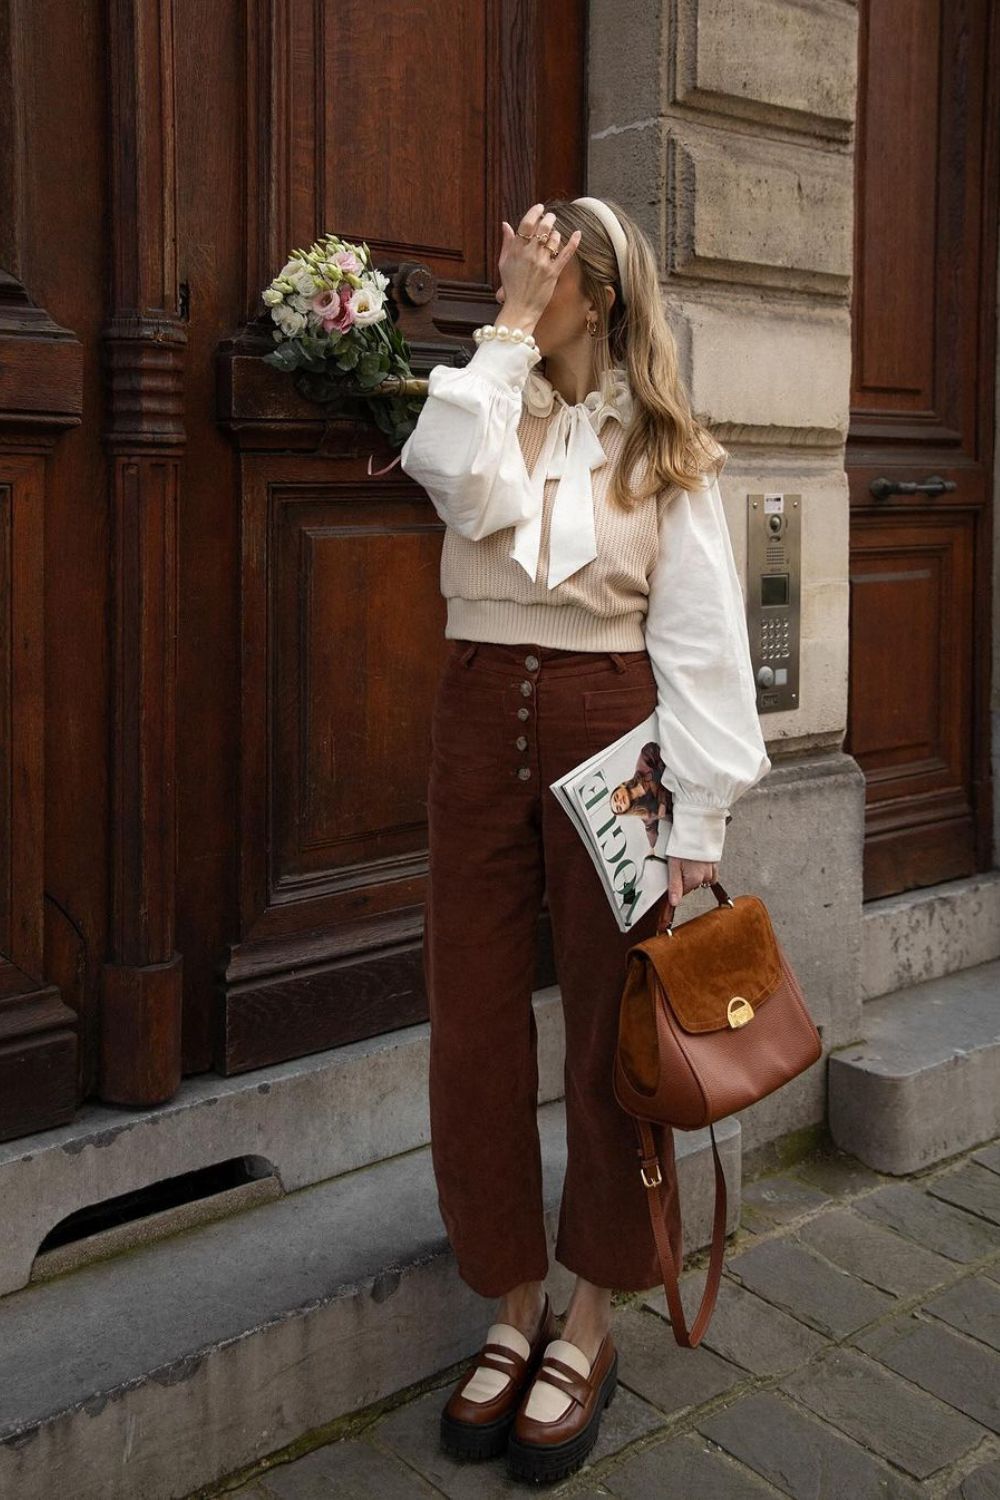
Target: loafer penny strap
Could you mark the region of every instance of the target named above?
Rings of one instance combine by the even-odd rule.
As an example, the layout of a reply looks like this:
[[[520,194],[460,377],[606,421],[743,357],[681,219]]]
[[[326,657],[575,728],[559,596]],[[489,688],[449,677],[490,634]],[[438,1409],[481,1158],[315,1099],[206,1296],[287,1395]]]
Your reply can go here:
[[[556,1389],[570,1396],[582,1407],[586,1406],[592,1395],[592,1388],[580,1373],[554,1356],[546,1356],[537,1371],[536,1378],[543,1378]],[[548,1375],[546,1367],[550,1367],[556,1374]]]
[[[528,1363],[519,1352],[508,1346],[490,1341],[483,1346],[477,1359],[477,1366],[488,1366],[516,1379],[521,1379]]]

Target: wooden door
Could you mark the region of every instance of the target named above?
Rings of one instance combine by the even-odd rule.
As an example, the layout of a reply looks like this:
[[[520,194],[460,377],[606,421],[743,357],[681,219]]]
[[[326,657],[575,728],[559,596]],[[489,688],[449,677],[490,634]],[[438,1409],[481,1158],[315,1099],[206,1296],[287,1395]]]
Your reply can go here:
[[[988,697],[991,631],[993,446],[997,243],[999,13],[989,0],[861,0],[857,136],[852,412],[847,454],[852,506],[850,578],[850,698],[846,747],[862,766],[868,783],[863,894],[867,899],[951,879],[989,867],[991,814]]]
[[[374,481],[366,471],[393,458],[373,429],[327,422],[259,357],[273,345],[260,293],[291,251],[330,229],[368,243],[388,276],[417,371],[472,353],[471,329],[494,314],[499,225],[542,197],[584,191],[584,0],[499,0],[404,7],[386,0],[190,0],[0,3],[0,437],[0,892],[0,1140],[67,1121],[83,1098],[150,1107],[171,1096],[184,1073],[241,1071],[424,1019],[421,951],[426,866],[425,794],[431,690],[445,647],[437,565],[443,529],[429,501],[398,468]],[[552,977],[542,921],[538,982]]]
[[[290,253],[329,230],[366,243],[387,275],[418,373],[472,353],[471,330],[494,316],[500,225],[545,196],[585,191],[583,0],[486,0],[459,8],[432,2],[415,13],[388,0],[270,0],[248,6],[243,283],[246,325],[222,346],[218,365],[221,415],[237,453],[238,680],[235,910],[220,966],[215,1066],[228,1074],[379,1033],[426,1017],[421,951],[427,861],[426,790],[432,693],[446,648],[438,569],[443,527],[426,496],[397,468],[375,480],[366,473],[393,458],[374,429],[325,421],[258,357],[272,345],[259,294]],[[190,603],[205,628],[214,607],[205,596]],[[210,670],[190,688],[211,693]],[[194,784],[180,798],[199,800]]]

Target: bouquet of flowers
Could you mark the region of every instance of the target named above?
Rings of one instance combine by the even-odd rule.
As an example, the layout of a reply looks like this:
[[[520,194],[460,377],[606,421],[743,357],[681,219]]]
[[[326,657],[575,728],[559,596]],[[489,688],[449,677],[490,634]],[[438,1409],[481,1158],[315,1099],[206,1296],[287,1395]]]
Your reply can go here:
[[[366,400],[374,423],[400,448],[414,426],[423,401],[414,392],[427,382],[413,382],[408,346],[392,320],[386,293],[388,278],[372,264],[369,248],[328,233],[307,250],[296,250],[261,295],[275,324],[275,349],[264,356],[265,362],[292,375],[298,393],[338,413],[350,400]],[[384,383],[393,394],[372,394]]]

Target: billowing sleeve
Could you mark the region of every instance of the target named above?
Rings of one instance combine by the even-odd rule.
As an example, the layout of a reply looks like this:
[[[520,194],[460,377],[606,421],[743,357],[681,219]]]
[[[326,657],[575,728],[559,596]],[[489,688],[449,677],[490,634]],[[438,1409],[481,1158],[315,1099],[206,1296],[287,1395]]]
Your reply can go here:
[[[483,339],[466,366],[436,365],[430,372],[427,396],[414,428],[400,451],[400,467],[425,489],[440,517],[464,537],[474,541],[528,518],[533,509],[527,470],[517,433],[522,409],[522,391],[530,369],[542,355],[522,341]]]
[[[771,769],[758,714],[743,597],[717,478],[706,477],[707,488],[675,494],[664,502],[659,523],[659,550],[649,581],[646,644],[658,689],[657,716],[660,745],[665,765],[662,779],[673,795],[672,825],[665,851],[666,855],[714,863],[721,859],[728,808]]]

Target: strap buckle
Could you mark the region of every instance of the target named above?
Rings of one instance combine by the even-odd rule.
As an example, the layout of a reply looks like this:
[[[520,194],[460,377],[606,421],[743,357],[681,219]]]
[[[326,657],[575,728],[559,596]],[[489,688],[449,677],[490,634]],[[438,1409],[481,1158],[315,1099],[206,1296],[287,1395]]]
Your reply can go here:
[[[640,1169],[641,1174],[644,1185],[648,1188],[652,1188],[658,1186],[662,1181],[659,1161],[658,1157],[654,1156],[655,1157],[643,1159]],[[652,1162],[652,1169],[655,1173],[655,1177],[651,1176],[647,1176],[647,1163]]]

